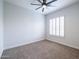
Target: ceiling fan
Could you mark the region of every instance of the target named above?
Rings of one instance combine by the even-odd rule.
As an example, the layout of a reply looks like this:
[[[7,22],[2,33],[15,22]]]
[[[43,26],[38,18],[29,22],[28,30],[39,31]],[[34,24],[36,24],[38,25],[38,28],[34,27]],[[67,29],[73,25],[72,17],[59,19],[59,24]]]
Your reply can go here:
[[[39,9],[42,8],[42,12],[44,12],[44,10],[46,7],[49,7],[52,6],[50,4],[58,0],[52,0],[53,1],[47,2],[47,0],[43,0],[42,2],[41,0],[37,0],[40,4],[33,4],[32,2],[31,5],[37,5],[37,6],[40,6],[34,10],[37,10]],[[43,7],[43,8],[42,7]]]

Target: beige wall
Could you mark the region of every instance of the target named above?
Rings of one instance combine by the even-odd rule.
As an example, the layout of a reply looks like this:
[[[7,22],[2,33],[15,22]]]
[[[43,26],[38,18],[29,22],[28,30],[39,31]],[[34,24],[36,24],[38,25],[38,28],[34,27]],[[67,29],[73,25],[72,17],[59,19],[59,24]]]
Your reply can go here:
[[[53,13],[51,13],[45,16],[46,18],[46,38],[49,40],[57,42],[62,44],[76,48],[78,48],[79,50],[79,2],[76,3],[71,6],[65,8],[57,11]],[[49,28],[48,23],[49,19],[56,17],[58,17],[59,16],[64,16],[65,18],[65,37],[64,38],[51,36],[49,34],[49,29],[48,31]]]

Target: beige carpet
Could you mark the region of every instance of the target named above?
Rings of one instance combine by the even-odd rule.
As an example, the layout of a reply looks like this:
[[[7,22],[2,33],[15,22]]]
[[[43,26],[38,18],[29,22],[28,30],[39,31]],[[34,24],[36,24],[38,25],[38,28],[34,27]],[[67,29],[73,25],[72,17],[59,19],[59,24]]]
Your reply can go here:
[[[45,40],[44,41],[40,41],[35,43],[23,46],[21,46],[19,47],[6,50],[3,52],[3,58],[1,59],[79,59],[79,50],[78,50],[71,48],[70,48],[66,46],[62,45],[52,42]]]

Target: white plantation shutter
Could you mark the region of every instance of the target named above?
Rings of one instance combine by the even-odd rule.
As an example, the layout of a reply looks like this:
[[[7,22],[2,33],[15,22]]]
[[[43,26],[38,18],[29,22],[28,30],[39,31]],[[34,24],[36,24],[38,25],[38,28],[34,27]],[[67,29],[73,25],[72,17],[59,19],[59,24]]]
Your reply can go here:
[[[53,27],[53,23],[51,22],[53,22],[52,18],[49,22],[49,32],[51,36],[53,32],[53,30],[52,32],[53,28],[52,25]]]
[[[55,26],[56,26],[55,23],[56,23],[54,18],[53,20],[52,18],[53,22],[52,21],[53,25],[53,29],[52,30],[54,36],[55,34],[56,29]]]
[[[50,20],[49,25],[49,29],[50,35],[59,36],[64,37],[64,16],[62,16],[60,17],[54,18]]]
[[[59,21],[59,17],[57,17],[56,20],[56,36],[59,36],[59,23],[60,25]]]

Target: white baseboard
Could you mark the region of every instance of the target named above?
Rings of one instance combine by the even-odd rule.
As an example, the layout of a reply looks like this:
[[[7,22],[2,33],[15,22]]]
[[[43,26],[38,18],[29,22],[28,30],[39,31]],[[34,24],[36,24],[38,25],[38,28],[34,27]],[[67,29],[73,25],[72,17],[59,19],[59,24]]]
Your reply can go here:
[[[76,46],[65,43],[57,41],[51,40],[52,39],[47,39],[47,40],[58,43],[66,46],[74,48],[79,50],[79,46]]]
[[[18,47],[21,46],[29,44],[40,41],[46,39],[43,37],[39,38],[36,39],[25,43],[19,44],[15,46],[8,47],[3,50],[5,50]]]

